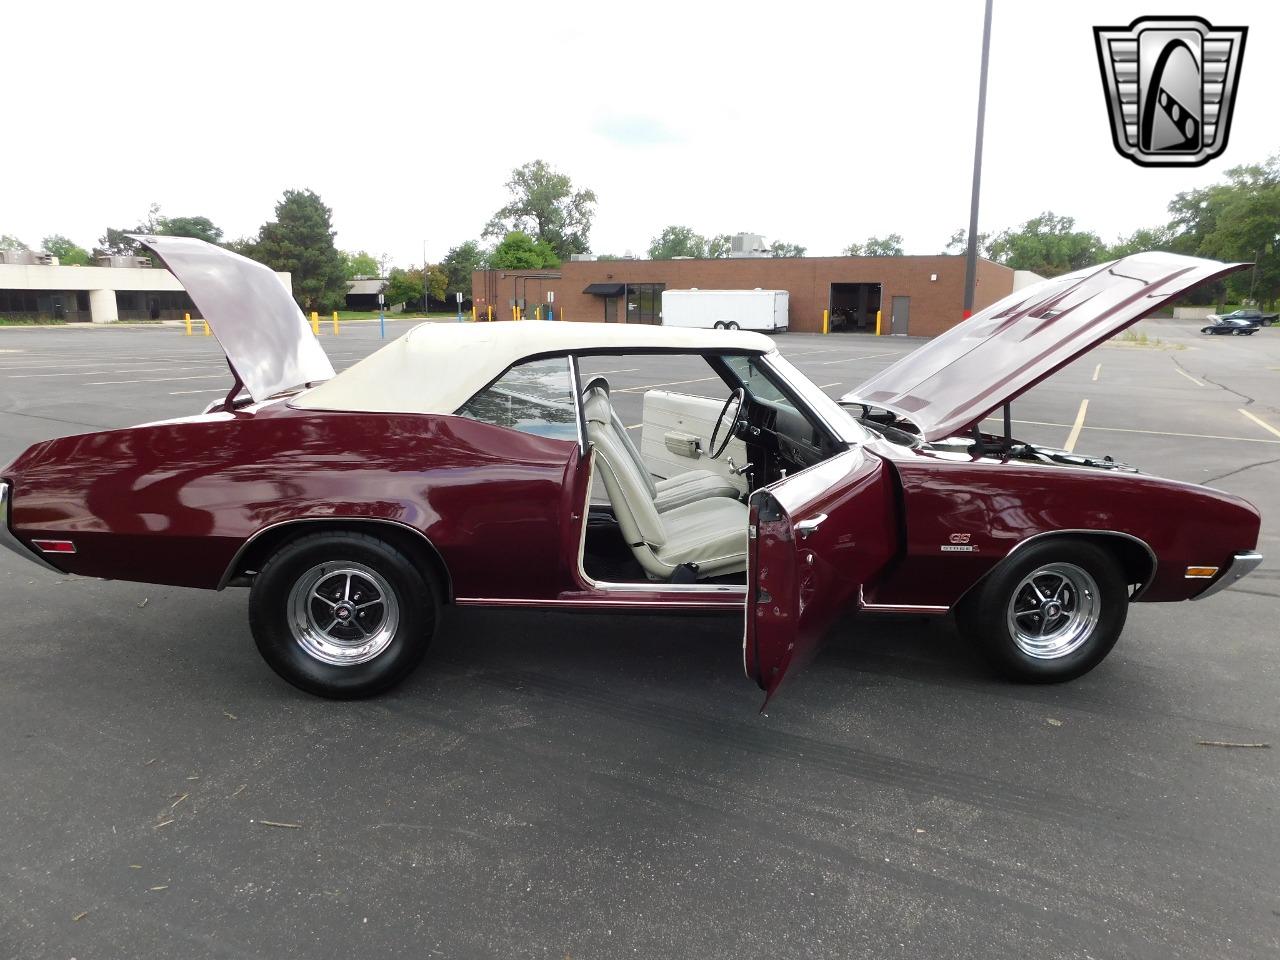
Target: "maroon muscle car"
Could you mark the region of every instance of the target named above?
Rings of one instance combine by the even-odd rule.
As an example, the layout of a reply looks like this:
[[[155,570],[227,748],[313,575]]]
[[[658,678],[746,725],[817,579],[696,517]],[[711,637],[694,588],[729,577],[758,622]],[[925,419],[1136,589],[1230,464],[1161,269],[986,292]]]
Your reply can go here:
[[[1249,503],[1225,492],[1148,476],[1117,463],[1035,446],[1010,436],[1008,403],[1032,385],[1184,291],[1240,267],[1161,253],[1139,254],[1018,291],[888,367],[838,403],[825,395],[759,334],[587,323],[423,324],[337,376],[285,287],[262,265],[193,239],[142,237],[188,289],[227,354],[233,383],[228,395],[199,415],[38,443],[0,473],[0,540],[19,554],[61,573],[214,589],[248,586],[250,628],[265,660],[287,681],[319,695],[350,698],[375,693],[402,679],[422,659],[443,603],[594,610],[745,610],[744,670],[768,695],[811,653],[840,612],[948,614],[1009,675],[1031,681],[1065,681],[1094,667],[1118,640],[1130,603],[1201,599],[1231,584],[1258,565],[1259,514]],[[706,374],[675,377],[697,392],[647,391],[642,424],[621,423],[607,376],[636,354],[680,357]],[[982,429],[989,414],[1004,408],[1004,431]]]

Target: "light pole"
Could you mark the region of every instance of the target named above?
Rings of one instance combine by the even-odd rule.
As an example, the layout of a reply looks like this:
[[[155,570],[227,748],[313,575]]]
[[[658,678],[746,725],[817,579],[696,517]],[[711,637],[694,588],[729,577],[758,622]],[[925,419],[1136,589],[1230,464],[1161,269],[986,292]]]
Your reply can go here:
[[[986,0],[981,60],[980,77],[970,215],[967,243],[963,318],[967,319],[972,314],[975,296],[978,231],[978,220],[988,67],[993,0]]]

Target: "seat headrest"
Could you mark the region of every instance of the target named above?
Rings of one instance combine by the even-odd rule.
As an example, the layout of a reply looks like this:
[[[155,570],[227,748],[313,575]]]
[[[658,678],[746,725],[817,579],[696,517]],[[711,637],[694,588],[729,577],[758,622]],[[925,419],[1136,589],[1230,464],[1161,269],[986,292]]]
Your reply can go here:
[[[584,392],[583,408],[588,423],[595,423],[603,426],[610,423],[612,415],[612,409],[606,392],[597,389]]]
[[[583,393],[584,399],[590,391],[602,391],[607,396],[610,391],[610,387],[609,383],[605,377],[597,374],[587,381],[583,388]]]

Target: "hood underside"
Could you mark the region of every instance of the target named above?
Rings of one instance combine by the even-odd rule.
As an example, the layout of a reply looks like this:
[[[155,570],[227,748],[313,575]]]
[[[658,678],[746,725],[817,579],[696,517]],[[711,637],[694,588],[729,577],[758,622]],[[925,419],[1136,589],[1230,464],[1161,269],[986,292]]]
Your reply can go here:
[[[915,424],[924,440],[940,440],[964,430],[1108,338],[1193,288],[1248,266],[1150,251],[1054,278],[1020,289],[918,348],[842,397],[842,402],[863,403],[889,410]]]
[[[225,352],[232,369],[254,401],[260,401],[292,388],[333,378],[336,372],[282,279],[263,264],[198,239],[166,236],[130,235],[155,253],[185,288]]]

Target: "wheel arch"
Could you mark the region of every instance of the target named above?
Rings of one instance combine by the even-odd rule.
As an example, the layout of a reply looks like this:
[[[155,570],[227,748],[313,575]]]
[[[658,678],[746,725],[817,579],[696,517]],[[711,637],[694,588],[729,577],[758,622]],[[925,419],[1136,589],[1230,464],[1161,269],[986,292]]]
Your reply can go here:
[[[1158,563],[1155,553],[1144,540],[1131,534],[1108,530],[1071,529],[1050,531],[1025,538],[1013,546],[1010,550],[959,597],[953,607],[958,607],[980,587],[991,576],[1018,558],[1023,550],[1029,546],[1057,540],[1092,543],[1112,554],[1121,565],[1127,585],[1138,585],[1129,598],[1130,603],[1138,600],[1151,584],[1156,574]]]
[[[417,564],[435,575],[445,602],[453,602],[454,592],[449,570],[440,552],[422,532],[407,524],[391,519],[326,517],[322,518],[300,518],[272,524],[254,533],[241,546],[226,568],[217,586],[218,591],[234,584],[249,572],[258,570],[267,558],[293,539],[315,533],[338,532],[362,533],[383,540],[398,549]]]

